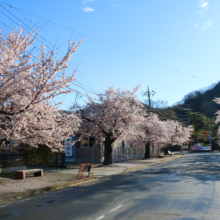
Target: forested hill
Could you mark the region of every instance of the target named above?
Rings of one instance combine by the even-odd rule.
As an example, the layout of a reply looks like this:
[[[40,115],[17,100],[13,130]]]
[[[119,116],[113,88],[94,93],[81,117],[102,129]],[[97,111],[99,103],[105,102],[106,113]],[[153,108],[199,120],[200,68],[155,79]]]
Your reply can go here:
[[[213,100],[216,97],[220,97],[220,82],[219,82],[216,84],[212,85],[206,89],[193,92],[190,93],[185,96],[181,102],[181,104],[190,105],[190,109],[194,109],[192,111],[196,112],[203,113],[208,117],[214,117],[216,110],[220,110],[220,105],[215,103]]]

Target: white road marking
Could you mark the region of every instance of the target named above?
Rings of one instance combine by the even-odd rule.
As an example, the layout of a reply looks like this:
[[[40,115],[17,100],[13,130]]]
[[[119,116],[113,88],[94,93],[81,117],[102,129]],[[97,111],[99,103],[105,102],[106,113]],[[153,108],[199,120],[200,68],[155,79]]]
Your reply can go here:
[[[3,205],[1,206],[0,207],[1,208],[6,206],[8,205]]]
[[[105,215],[104,215],[100,217],[95,220],[99,220],[103,218],[104,218]]]
[[[120,208],[121,207],[123,206],[121,205],[120,205],[115,208],[111,210],[104,215],[103,215],[96,219],[97,220],[99,220],[105,217],[105,215],[110,213]]]
[[[108,212],[109,213],[114,211],[120,208],[122,205],[119,205],[119,206],[115,208]]]
[[[180,172],[178,171],[175,173],[170,175],[173,176],[174,176],[178,173]]]
[[[31,199],[25,199],[20,202],[22,202],[30,200]]]

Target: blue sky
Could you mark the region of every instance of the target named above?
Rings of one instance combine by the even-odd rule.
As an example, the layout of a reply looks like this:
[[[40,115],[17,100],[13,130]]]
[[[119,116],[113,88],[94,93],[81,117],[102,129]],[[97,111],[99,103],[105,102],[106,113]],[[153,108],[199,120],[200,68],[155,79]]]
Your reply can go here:
[[[83,38],[83,42],[71,61],[67,74],[71,73],[78,66],[77,79],[78,85],[85,89],[72,85],[70,86],[85,96],[86,90],[102,92],[113,85],[122,89],[131,89],[140,83],[141,87],[137,94],[140,99],[145,100],[141,94],[149,87],[157,93],[152,99],[168,101],[169,106],[180,100],[189,92],[203,88],[219,81],[220,64],[219,60],[220,46],[220,1],[208,0],[135,0],[85,0],[81,1],[73,0],[49,0],[45,1],[11,0],[1,0],[0,14],[1,28],[7,33],[8,27],[13,28],[20,26],[29,31],[29,27],[40,31],[41,37],[35,46],[40,46],[42,41],[49,47],[55,45],[60,49],[56,51],[61,57],[66,50],[68,39],[74,41]],[[75,100],[76,92],[68,95],[59,97],[57,101],[65,101],[61,108],[67,109]],[[86,98],[82,96],[78,103],[82,104]],[[87,92],[93,96],[92,92]],[[13,7],[6,6],[11,4]]]

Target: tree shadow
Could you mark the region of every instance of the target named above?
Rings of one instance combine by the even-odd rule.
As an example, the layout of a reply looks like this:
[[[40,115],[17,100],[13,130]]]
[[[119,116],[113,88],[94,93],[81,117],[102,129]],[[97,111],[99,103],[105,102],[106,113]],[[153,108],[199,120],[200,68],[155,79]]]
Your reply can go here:
[[[220,170],[219,161],[220,163],[220,154],[198,154],[195,156],[187,156],[181,160],[177,160],[149,168],[137,171],[105,177],[94,185],[86,186],[86,185],[78,187],[69,191],[69,196],[66,197],[64,203],[72,200],[73,196],[75,197],[77,202],[83,200],[84,205],[88,204],[88,208],[92,213],[96,213],[96,211],[104,210],[106,206],[106,203],[115,203],[117,206],[117,202],[125,200],[140,197],[136,201],[135,209],[138,209],[138,206],[145,201],[150,202],[148,197],[152,198],[152,204],[157,202],[153,199],[152,194],[160,195],[162,199],[170,194],[174,195],[176,194],[184,196],[189,196],[193,193],[189,190],[181,189],[177,192],[172,192],[173,189],[167,188],[167,192],[163,190],[163,185],[168,183],[168,186],[171,185],[178,188],[178,183],[184,182],[184,184],[196,186],[198,184],[205,184],[209,181],[220,181],[220,177],[217,176]],[[83,214],[83,206],[78,208],[75,214],[79,218],[81,211]],[[207,204],[201,205],[201,210]],[[146,198],[141,198],[143,194]]]

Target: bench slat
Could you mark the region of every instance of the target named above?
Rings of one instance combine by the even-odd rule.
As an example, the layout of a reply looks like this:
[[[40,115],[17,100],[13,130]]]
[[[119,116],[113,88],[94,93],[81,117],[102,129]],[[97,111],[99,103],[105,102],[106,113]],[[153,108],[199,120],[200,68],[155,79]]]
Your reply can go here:
[[[15,172],[27,172],[25,173],[30,172],[39,172],[43,169],[31,169],[27,170],[19,170]]]
[[[17,180],[17,178],[20,179],[25,179],[25,174],[33,174],[34,172],[34,176],[43,176],[43,169],[33,169],[29,170],[20,170],[16,171],[15,176]]]

